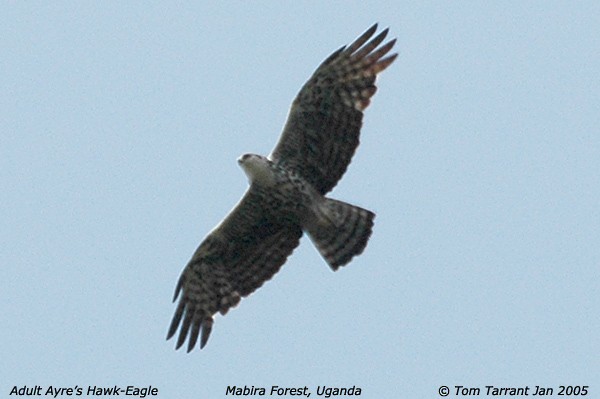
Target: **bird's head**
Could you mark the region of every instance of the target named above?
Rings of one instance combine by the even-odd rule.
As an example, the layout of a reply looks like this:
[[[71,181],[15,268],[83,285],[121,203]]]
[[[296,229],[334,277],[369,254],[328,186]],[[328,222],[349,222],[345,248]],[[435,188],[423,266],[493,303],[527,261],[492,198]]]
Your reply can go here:
[[[270,185],[274,183],[274,175],[272,167],[272,162],[266,158],[266,157],[254,154],[244,154],[237,159],[238,163],[242,168],[248,177],[250,184],[255,183],[266,185]]]

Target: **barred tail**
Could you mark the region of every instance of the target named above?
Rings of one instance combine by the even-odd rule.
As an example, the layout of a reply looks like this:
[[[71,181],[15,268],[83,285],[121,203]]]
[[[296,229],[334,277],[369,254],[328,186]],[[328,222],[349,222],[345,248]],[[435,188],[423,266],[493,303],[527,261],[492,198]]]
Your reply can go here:
[[[323,257],[334,271],[346,264],[355,256],[360,254],[364,249],[372,232],[373,221],[375,214],[365,209],[332,199],[327,198],[319,205],[317,222],[307,227],[307,233]]]

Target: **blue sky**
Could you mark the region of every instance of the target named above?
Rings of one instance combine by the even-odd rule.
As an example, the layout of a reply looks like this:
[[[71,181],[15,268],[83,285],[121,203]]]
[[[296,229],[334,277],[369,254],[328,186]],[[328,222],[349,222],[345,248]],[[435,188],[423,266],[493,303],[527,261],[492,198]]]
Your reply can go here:
[[[395,2],[214,3],[104,2],[3,2],[0,11],[0,122],[1,240],[0,309],[3,316],[0,374],[0,393],[5,397],[14,385],[79,387],[120,385],[157,386],[161,398],[224,397],[227,385],[310,387],[315,398],[317,386],[362,387],[362,398],[401,397],[437,397],[438,386],[528,386],[591,385],[597,392],[600,372],[600,244],[600,6],[593,2],[416,2],[408,5]],[[398,60],[379,77],[379,90],[366,114],[359,148],[351,166],[331,196],[377,212],[374,233],[365,253],[333,274],[306,237],[276,277],[224,317],[218,317],[206,349],[187,354],[164,339],[175,305],[170,302],[178,276],[202,238],[226,215],[246,189],[246,177],[234,160],[245,152],[268,154],[275,144],[294,96],[319,63],[332,51],[353,40],[374,22],[390,28],[390,37],[397,37]]]

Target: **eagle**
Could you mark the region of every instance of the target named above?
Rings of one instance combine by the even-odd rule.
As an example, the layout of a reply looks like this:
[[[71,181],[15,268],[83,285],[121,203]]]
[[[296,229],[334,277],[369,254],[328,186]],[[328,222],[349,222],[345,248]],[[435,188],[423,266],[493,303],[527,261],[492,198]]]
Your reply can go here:
[[[388,32],[387,28],[374,37],[377,27],[376,23],[349,45],[340,48],[325,59],[301,89],[292,103],[285,126],[278,142],[269,157],[253,154],[242,155],[237,161],[248,177],[249,186],[243,197],[227,216],[207,235],[185,267],[177,283],[173,301],[181,296],[167,334],[167,341],[179,331],[176,346],[177,350],[187,341],[187,352],[191,351],[200,339],[200,349],[204,348],[209,338],[216,313],[224,314],[275,275],[298,244],[305,231],[333,272],[350,262],[353,257],[362,253],[371,235],[375,213],[325,196],[337,183],[345,172],[358,145],[363,113],[376,91],[376,76],[394,61],[398,54],[387,55],[395,44],[395,38],[380,46]]]

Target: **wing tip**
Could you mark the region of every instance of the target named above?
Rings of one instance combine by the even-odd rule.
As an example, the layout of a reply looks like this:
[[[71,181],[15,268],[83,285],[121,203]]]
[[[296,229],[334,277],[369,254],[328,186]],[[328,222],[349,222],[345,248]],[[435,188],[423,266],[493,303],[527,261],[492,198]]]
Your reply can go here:
[[[171,339],[175,334],[178,328],[182,318],[185,308],[185,304],[181,301],[176,310],[170,325],[167,335],[167,340]]]
[[[376,31],[379,23],[375,23],[355,40],[352,44],[349,45],[345,51],[348,55],[353,53],[365,44],[372,36]]]
[[[186,352],[189,353],[195,348],[199,337],[200,339],[200,349],[204,348],[208,342],[214,321],[213,317],[209,316],[199,320],[191,320],[191,318],[186,315],[181,326],[175,347],[175,350],[179,350],[184,345],[187,339],[187,345]],[[175,315],[170,326],[166,339],[169,340],[174,337],[180,325],[183,312],[179,312],[179,308],[178,311]]]
[[[184,275],[183,272],[179,279],[176,286],[173,297],[172,302],[175,302],[179,295],[182,289],[184,281]]]
[[[365,31],[365,33],[370,32],[370,37],[378,28],[379,22],[375,22],[372,26]]]
[[[389,27],[387,27],[372,38],[378,27],[378,23],[376,22],[349,45],[342,46],[331,54],[323,61],[319,67],[336,62],[340,58],[350,57],[357,61],[365,58],[369,59],[369,63],[374,63],[388,52],[389,52],[396,42],[396,38],[389,41],[379,48],[377,48],[385,39],[389,32]]]
[[[210,335],[214,321],[215,320],[211,317],[207,317],[209,318],[204,319],[203,323],[202,332],[200,343],[200,349],[203,349],[206,345],[210,336]]]
[[[392,64],[398,56],[398,53],[394,53],[384,58],[379,60],[375,65],[374,68],[374,72],[376,75],[383,71],[384,70]]]

